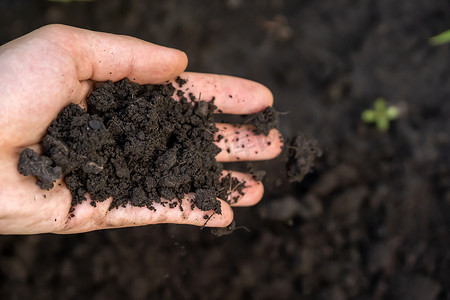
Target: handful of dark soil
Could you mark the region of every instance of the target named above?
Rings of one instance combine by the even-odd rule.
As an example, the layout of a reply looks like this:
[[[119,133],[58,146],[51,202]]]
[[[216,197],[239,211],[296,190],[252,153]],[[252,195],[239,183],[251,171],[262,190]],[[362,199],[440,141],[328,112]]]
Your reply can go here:
[[[87,112],[74,103],[65,107],[51,124],[43,141],[44,156],[39,155],[30,149],[25,149],[21,154],[18,167],[21,174],[34,176],[38,178],[37,184],[44,189],[50,189],[58,178],[65,174],[65,183],[71,192],[73,206],[85,200],[85,194],[89,193],[94,201],[90,203],[95,206],[97,201],[103,201],[113,195],[112,209],[130,203],[135,206],[153,208],[154,203],[164,203],[162,199],[168,199],[170,207],[176,207],[181,201],[169,201],[174,198],[181,199],[188,193],[195,192],[194,204],[202,210],[213,210],[217,213],[221,213],[220,204],[216,197],[221,189],[220,179],[222,166],[214,157],[221,151],[214,143],[214,135],[217,131],[212,114],[215,108],[212,101],[191,103],[183,96],[180,102],[172,99],[175,89],[172,84],[140,86],[125,79],[116,83],[110,82],[104,83],[87,98],[88,105]]]

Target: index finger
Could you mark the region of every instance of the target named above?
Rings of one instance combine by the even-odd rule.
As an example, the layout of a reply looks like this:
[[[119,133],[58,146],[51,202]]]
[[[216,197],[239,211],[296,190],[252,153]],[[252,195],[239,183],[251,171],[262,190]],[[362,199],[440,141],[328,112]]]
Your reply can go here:
[[[273,102],[273,96],[270,90],[262,84],[249,80],[231,76],[212,74],[186,72],[180,75],[181,79],[187,81],[181,85],[174,81],[174,85],[185,93],[185,97],[189,98],[189,94],[195,97],[195,100],[199,100],[209,101],[214,99],[214,104],[218,107],[217,112],[221,113],[236,114],[250,114],[262,111],[268,106],[272,106]]]

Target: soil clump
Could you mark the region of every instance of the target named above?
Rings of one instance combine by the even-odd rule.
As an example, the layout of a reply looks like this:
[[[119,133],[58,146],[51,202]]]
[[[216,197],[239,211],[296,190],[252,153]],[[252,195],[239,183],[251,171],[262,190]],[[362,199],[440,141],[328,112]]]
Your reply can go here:
[[[133,206],[153,208],[154,203],[168,204],[164,199],[170,199],[170,207],[178,206],[171,199],[181,199],[188,193],[195,192],[194,204],[202,210],[213,210],[220,214],[220,202],[215,198],[221,188],[220,178],[223,167],[214,157],[221,151],[214,143],[214,134],[218,131],[212,115],[216,106],[211,102],[190,102],[183,96],[180,101],[175,101],[172,97],[176,90],[172,84],[142,86],[125,79],[115,83],[109,82],[104,83],[87,98],[88,106],[86,111],[74,103],[65,107],[51,124],[43,141],[44,156],[40,156],[31,149],[25,149],[20,156],[19,171],[24,175],[35,175],[38,179],[37,184],[44,189],[50,189],[58,178],[65,174],[65,183],[71,192],[73,206],[84,201],[87,192],[94,201],[90,203],[95,206],[95,201],[103,201],[113,195],[112,209],[131,203]],[[180,86],[187,81],[181,79],[176,79]]]

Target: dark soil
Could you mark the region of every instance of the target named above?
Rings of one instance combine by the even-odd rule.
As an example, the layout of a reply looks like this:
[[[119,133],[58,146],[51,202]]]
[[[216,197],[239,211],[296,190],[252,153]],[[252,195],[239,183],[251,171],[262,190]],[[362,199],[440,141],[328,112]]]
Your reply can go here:
[[[255,114],[246,119],[245,122],[252,125],[256,127],[254,132],[257,134],[261,134],[268,135],[271,129],[278,128],[279,122],[279,112],[272,107],[267,107],[264,111]]]
[[[185,50],[189,57],[189,70],[242,76],[265,84],[273,91],[277,110],[288,113],[281,116],[280,129],[290,142],[299,130],[317,139],[323,154],[301,183],[275,185],[283,163],[277,162],[252,163],[254,170],[267,170],[264,183],[266,197],[256,207],[235,209],[236,229],[231,234],[218,238],[206,230],[186,226],[164,225],[104,231],[68,236],[0,236],[0,299],[125,299],[357,299],[450,300],[450,123],[448,119],[450,112],[450,46],[431,47],[427,42],[430,37],[450,28],[450,3],[446,0],[399,0],[213,1],[182,1],[98,0],[92,2],[63,4],[47,1],[0,1],[1,23],[0,42],[5,42],[47,23],[64,23],[96,30],[126,34]],[[379,96],[402,109],[401,117],[384,134],[362,123],[360,116]]]
[[[288,153],[286,158],[287,162],[287,176],[290,182],[301,182],[304,178],[311,170],[314,166],[316,159],[322,156],[322,150],[318,146],[318,142],[314,139],[301,132],[299,132],[288,144],[286,153]]]
[[[111,208],[116,208],[130,203],[134,206],[147,207],[154,210],[153,203],[175,199],[181,203],[185,194],[195,192],[194,204],[202,210],[213,210],[217,213],[221,213],[220,203],[216,198],[222,187],[219,180],[224,167],[214,159],[221,149],[213,143],[216,127],[212,115],[215,109],[213,101],[207,102],[202,101],[191,103],[183,96],[179,102],[172,99],[175,89],[172,84],[142,86],[125,79],[116,83],[106,82],[93,91],[87,99],[87,112],[75,104],[70,104],[63,109],[48,129],[43,141],[44,157],[38,159],[29,148],[22,152],[19,162],[19,171],[24,175],[35,175],[38,179],[38,184],[43,188],[51,188],[54,181],[63,175],[65,183],[71,192],[73,207],[86,199],[84,194],[89,193],[94,201],[90,203],[95,206],[95,201],[103,201],[112,196]],[[180,86],[187,81],[180,78],[176,80]],[[169,206],[174,207],[176,202]]]
[[[25,148],[22,152],[20,156],[18,166],[18,170],[22,175],[27,176],[35,176],[37,180],[36,184],[43,189],[49,189],[53,188],[54,182],[62,176],[62,170],[61,166],[55,166],[55,162],[50,158],[45,156],[41,156],[33,150],[29,148]]]

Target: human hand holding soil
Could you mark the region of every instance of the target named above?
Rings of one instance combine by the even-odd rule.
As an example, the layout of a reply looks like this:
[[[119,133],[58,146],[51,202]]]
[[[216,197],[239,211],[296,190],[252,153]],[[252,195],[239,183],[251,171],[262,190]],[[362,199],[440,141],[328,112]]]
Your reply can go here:
[[[40,143],[49,125],[62,109],[71,102],[86,106],[85,100],[95,83],[109,80],[116,81],[127,77],[140,84],[157,83],[173,80],[183,72],[187,64],[186,55],[180,51],[159,46],[130,37],[94,32],[61,25],[49,25],[0,47],[0,140],[0,233],[8,234],[53,233],[76,233],[102,229],[162,223],[205,225],[205,213],[196,207],[192,209],[189,201],[185,201],[183,210],[173,209],[157,204],[154,211],[144,207],[127,206],[109,210],[112,199],[100,202],[94,207],[87,201],[77,205],[72,217],[71,208],[72,197],[63,180],[58,180],[53,189],[46,191],[37,186],[35,178],[21,176],[16,169],[19,155],[24,148],[30,148],[38,152],[43,152]],[[222,113],[249,114],[258,112],[271,105],[273,100],[270,91],[262,85],[247,80],[225,76],[193,73],[182,73],[182,78],[187,79],[190,84],[185,86],[186,91],[205,99],[215,98],[215,104]],[[278,155],[282,148],[278,131],[272,130],[268,136],[255,135],[250,127],[239,127],[240,135],[248,135],[248,144],[265,145],[263,151],[237,152],[237,129],[231,125],[217,124],[219,130],[217,134],[228,138],[216,142],[222,151],[215,157],[219,162],[269,159]],[[233,172],[233,176],[246,180],[244,193],[233,206],[249,206],[259,202],[263,193],[262,184],[253,180],[251,175]],[[212,214],[206,226],[225,227],[232,221],[233,213],[229,205],[221,199],[221,214]]]

